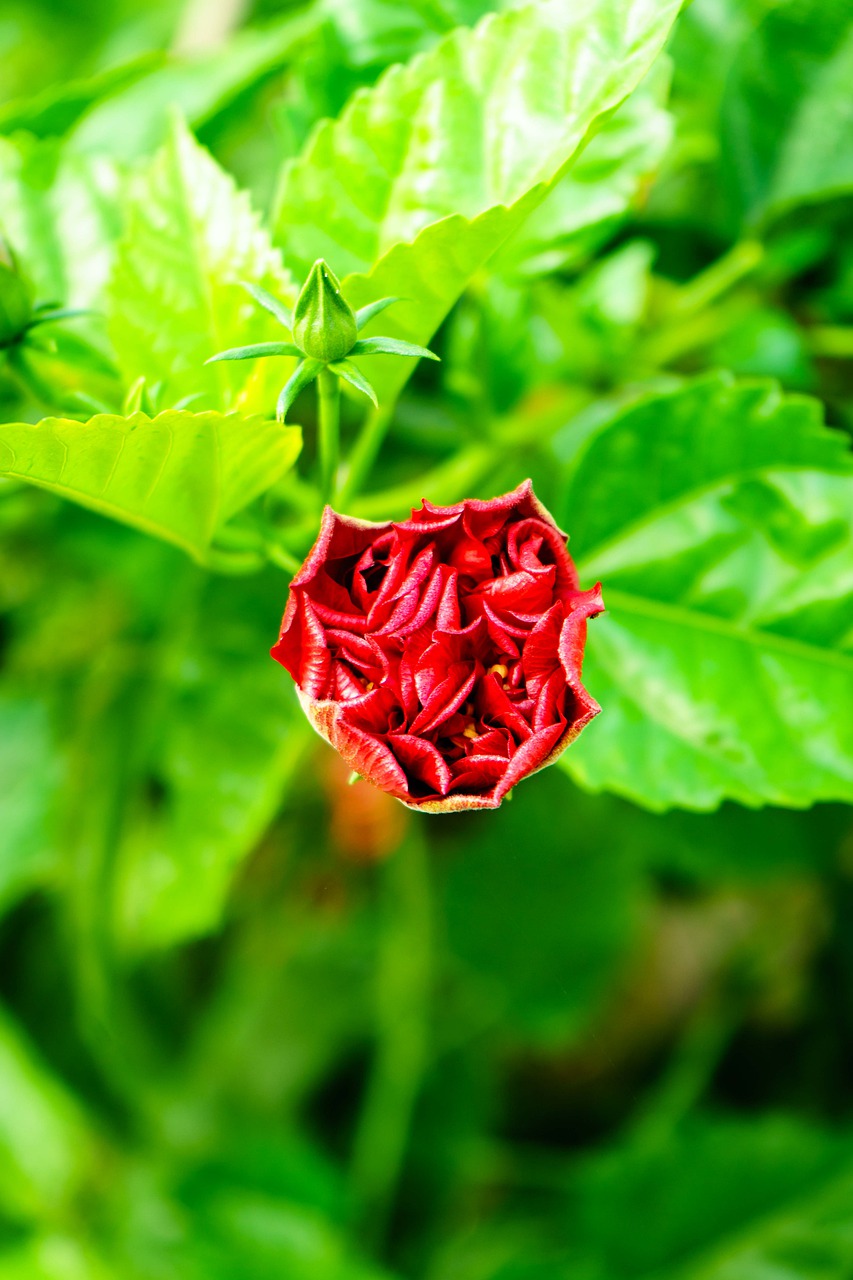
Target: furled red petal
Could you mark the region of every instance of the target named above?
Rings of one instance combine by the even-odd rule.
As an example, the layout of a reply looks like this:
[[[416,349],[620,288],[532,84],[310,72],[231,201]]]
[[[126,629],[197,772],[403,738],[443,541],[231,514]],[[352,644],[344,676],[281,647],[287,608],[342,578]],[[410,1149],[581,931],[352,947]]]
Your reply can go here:
[[[426,733],[433,730],[444,721],[467,699],[473,688],[477,678],[477,672],[465,664],[460,663],[452,665],[446,677],[438,684],[425,686],[428,690],[422,711],[416,716],[410,727],[412,733]],[[416,684],[419,677],[416,673]]]
[[[327,509],[314,547],[293,583],[274,656],[292,673],[311,722],[359,773],[410,806],[430,812],[496,807],[515,782],[555,759],[600,708],[582,685],[581,670],[587,621],[603,608],[599,590],[580,592],[565,537],[526,482],[512,492],[488,501],[469,499],[445,508],[426,502],[404,522],[374,524],[342,517]]]
[[[284,615],[287,626],[271,651],[273,657],[288,670],[301,689],[311,697],[319,697],[323,692],[329,676],[331,661],[323,627],[308,599],[302,594],[296,597],[296,607],[289,619]]]
[[[555,603],[539,620],[530,633],[524,646],[521,663],[527,690],[536,699],[542,686],[560,665],[560,657],[558,649],[561,632],[563,610],[559,603]]]
[[[320,530],[316,541],[301,568],[291,582],[291,588],[307,584],[312,581],[320,568],[326,566],[330,561],[360,554],[373,542],[380,533],[390,529],[390,524],[380,524],[359,520],[335,512],[327,505],[323,513]]]
[[[388,744],[408,775],[441,795],[446,795],[450,787],[452,780],[450,768],[440,753],[431,742],[413,735],[396,734],[387,739]]]
[[[496,798],[502,798],[524,777],[542,767],[561,738],[564,728],[560,723],[535,731],[528,740],[520,746],[510,762],[502,778],[495,787]]]
[[[457,792],[489,793],[504,776],[508,768],[508,760],[499,756],[477,755],[459,760],[452,767],[452,789]]]

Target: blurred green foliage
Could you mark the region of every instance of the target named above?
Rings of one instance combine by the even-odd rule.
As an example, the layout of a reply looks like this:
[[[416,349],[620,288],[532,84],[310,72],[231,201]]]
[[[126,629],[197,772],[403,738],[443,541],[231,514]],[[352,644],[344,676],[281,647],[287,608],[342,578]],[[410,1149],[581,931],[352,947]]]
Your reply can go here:
[[[853,17],[845,0],[692,0],[591,0],[575,5],[449,0],[0,2],[0,227],[35,303],[87,308],[87,315],[37,324],[0,353],[0,1280],[847,1280],[853,1273],[853,478],[848,442],[853,423]],[[609,612],[591,627],[585,678],[605,710],[554,769],[527,782],[499,812],[424,818],[347,779],[301,720],[290,683],[268,658],[293,566],[316,534],[315,417],[310,394],[297,402],[288,436],[265,422],[293,361],[203,365],[216,350],[279,335],[239,282],[259,283],[291,303],[307,266],[321,253],[341,275],[353,306],[396,293],[389,333],[439,350],[441,366],[364,362],[386,408],[373,418],[345,400],[343,501],[369,518],[397,517],[419,501],[493,495],[529,476],[566,530],[585,585],[601,576]]]

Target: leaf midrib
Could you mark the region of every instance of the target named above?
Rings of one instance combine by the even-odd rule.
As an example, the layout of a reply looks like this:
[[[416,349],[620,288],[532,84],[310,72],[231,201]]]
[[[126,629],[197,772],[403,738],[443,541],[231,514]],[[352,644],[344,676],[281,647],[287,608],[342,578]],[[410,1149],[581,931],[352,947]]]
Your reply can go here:
[[[744,644],[759,650],[769,650],[799,661],[833,667],[853,676],[853,652],[821,647],[806,641],[797,640],[769,631],[739,624],[697,609],[634,594],[621,589],[605,588],[605,604],[616,615],[620,612],[690,629],[702,631]]]
[[[830,460],[823,464],[778,463],[757,465],[753,467],[736,468],[696,485],[686,488],[669,501],[656,504],[635,519],[627,522],[617,531],[595,544],[592,550],[587,549],[582,556],[575,557],[576,566],[581,574],[595,574],[595,559],[616,547],[622,542],[678,510],[682,506],[735,482],[756,478],[763,479],[778,473],[802,474],[816,472],[839,476],[847,475],[853,482],[853,462],[845,453],[839,453],[837,466],[830,465]]]

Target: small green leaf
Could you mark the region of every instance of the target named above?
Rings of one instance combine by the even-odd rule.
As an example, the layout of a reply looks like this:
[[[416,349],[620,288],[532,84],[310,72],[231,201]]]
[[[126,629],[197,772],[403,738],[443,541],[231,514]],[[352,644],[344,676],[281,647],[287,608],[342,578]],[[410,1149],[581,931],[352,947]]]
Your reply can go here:
[[[371,400],[374,406],[378,407],[378,399],[372,386],[365,376],[348,360],[331,362],[328,366],[332,371]]]
[[[358,340],[350,352],[351,356],[381,354],[425,358],[437,361],[441,358],[426,348],[389,337],[378,336]]]
[[[323,366],[323,361],[307,359],[301,362],[281,391],[278,398],[276,410],[277,420],[282,423],[300,392],[314,381]]]
[[[201,562],[215,535],[225,522],[276,481],[296,459],[301,447],[301,431],[257,418],[208,412],[199,414],[171,410],[150,418],[139,412],[128,418],[101,414],[85,423],[51,417],[36,425],[20,423],[0,424],[0,474],[20,478],[177,545]]]
[[[205,363],[210,364],[220,361],[233,361],[275,356],[282,356],[299,357],[302,353],[293,343],[271,342],[266,342],[228,349],[218,353],[208,359]]]
[[[389,296],[368,304],[358,309],[356,313],[356,319],[357,327],[359,332],[376,316],[392,305],[404,300],[395,296]]]

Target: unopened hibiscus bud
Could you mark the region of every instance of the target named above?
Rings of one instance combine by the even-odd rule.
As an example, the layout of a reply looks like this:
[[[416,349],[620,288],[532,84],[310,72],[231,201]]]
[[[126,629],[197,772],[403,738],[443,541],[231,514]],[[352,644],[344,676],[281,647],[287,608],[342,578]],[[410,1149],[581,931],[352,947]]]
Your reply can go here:
[[[527,482],[512,492],[488,501],[471,500],[440,508],[425,501],[408,521],[374,524],[339,515],[327,506],[317,542],[293,581],[279,639],[271,653],[295,679],[302,705],[316,730],[336,748],[350,769],[413,808],[433,812],[497,807],[521,779],[554,761],[600,709],[580,682],[587,620],[603,610],[600,587],[582,591],[564,537]]]
[[[0,348],[10,345],[19,339],[26,330],[32,318],[32,295],[26,280],[21,274],[16,260],[10,247],[0,234]]]
[[[339,280],[324,260],[318,259],[314,264],[297,300],[293,317],[293,337],[300,349],[310,358],[326,363],[341,360],[351,351],[357,340],[358,328],[355,314],[343,297]]]

